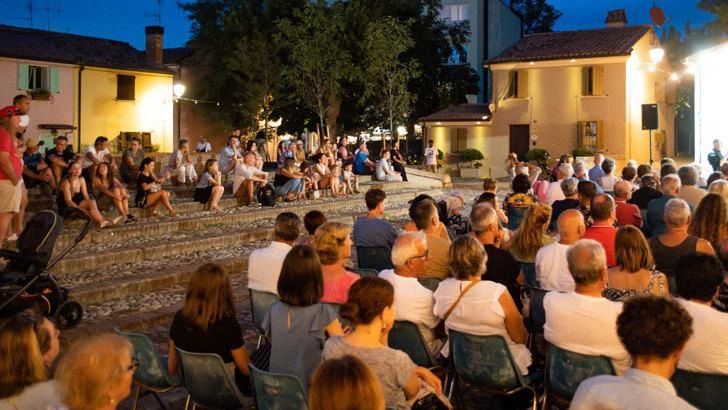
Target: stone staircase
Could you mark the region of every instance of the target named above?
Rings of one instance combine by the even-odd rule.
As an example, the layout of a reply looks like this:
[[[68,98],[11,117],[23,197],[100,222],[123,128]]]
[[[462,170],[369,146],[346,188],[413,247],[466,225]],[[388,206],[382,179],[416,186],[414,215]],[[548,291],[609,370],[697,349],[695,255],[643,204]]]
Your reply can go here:
[[[165,217],[157,219],[140,218],[137,222],[104,229],[92,229],[83,241],[52,268],[51,272],[63,286],[69,289],[71,297],[84,306],[84,318],[78,326],[63,332],[64,343],[84,335],[108,331],[116,327],[126,330],[147,333],[152,327],[166,328],[183,301],[187,282],[197,267],[203,263],[216,262],[226,267],[231,274],[241,321],[250,329],[249,306],[247,300],[247,261],[251,250],[267,245],[271,238],[274,219],[281,211],[292,211],[302,217],[306,212],[316,209],[325,213],[330,220],[353,224],[353,218],[366,212],[362,194],[343,197],[280,203],[271,208],[236,208],[236,200],[227,192],[220,205],[226,209],[218,212],[204,211],[202,205],[190,202],[183,188],[173,189],[173,203],[180,216],[177,220]],[[401,226],[407,218],[408,201],[418,194],[426,192],[434,196],[441,195],[441,180],[432,174],[421,176],[416,170],[408,183],[381,183],[365,177],[361,182],[362,193],[373,186],[382,187],[388,194],[388,208],[384,217]],[[56,245],[56,249],[61,249],[71,243],[81,229],[82,221],[67,221]]]

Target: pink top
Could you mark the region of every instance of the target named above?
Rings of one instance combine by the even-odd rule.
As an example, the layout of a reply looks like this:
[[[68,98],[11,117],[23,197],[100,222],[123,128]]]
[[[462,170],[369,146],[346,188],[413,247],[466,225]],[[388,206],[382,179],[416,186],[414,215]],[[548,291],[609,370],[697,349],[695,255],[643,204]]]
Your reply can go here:
[[[347,271],[346,270],[345,274],[334,280],[324,281],[323,295],[320,302],[343,304],[347,302],[348,298],[348,291],[352,284],[360,278],[357,274]]]

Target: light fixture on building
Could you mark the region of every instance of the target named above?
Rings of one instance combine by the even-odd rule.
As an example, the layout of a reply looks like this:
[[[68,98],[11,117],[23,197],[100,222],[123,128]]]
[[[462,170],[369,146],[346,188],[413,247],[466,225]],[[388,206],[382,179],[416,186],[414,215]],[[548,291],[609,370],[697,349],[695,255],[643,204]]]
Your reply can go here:
[[[577,60],[573,58],[569,61],[572,63],[575,63],[576,61]]]
[[[672,74],[671,72],[670,79],[673,81],[677,81],[679,79],[679,75],[677,73],[673,72]]]
[[[535,64],[535,62],[531,61],[530,60],[529,65],[531,65],[531,66]]]
[[[180,83],[176,83],[173,87],[173,93],[176,98],[181,98],[184,93],[186,89],[186,86]]]
[[[650,47],[649,54],[650,61],[654,64],[657,64],[661,62],[664,57],[665,53],[664,49],[657,45],[653,45],[651,49]]]
[[[656,65],[654,64],[649,64],[648,66],[648,70],[650,73],[654,73],[656,70]]]

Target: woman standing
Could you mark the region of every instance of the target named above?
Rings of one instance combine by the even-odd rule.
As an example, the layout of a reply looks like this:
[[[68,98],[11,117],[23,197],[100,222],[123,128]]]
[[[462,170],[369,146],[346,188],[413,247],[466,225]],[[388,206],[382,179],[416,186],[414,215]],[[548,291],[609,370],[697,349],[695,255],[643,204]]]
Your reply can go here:
[[[114,175],[108,163],[102,162],[97,166],[96,173],[93,178],[93,189],[94,195],[100,203],[102,201],[111,201],[120,214],[125,218],[125,222],[130,222],[136,219],[133,215],[129,214],[129,195],[127,190]],[[100,208],[109,209],[106,207],[100,206]]]
[[[168,179],[168,175],[158,178],[154,173],[154,160],[149,157],[142,160],[140,173],[137,182],[137,192],[135,202],[137,207],[149,210],[152,216],[158,216],[157,209],[161,203],[167,210],[170,217],[176,218],[178,215],[173,208],[170,202],[170,193],[162,188],[161,184]]]
[[[313,372],[321,362],[323,345],[327,335],[331,336],[344,335],[335,312],[331,306],[320,302],[324,286],[321,265],[315,251],[311,247],[298,245],[292,248],[284,259],[277,287],[280,301],[273,304],[263,321],[262,325],[271,343],[270,372],[296,375],[303,383],[304,388],[308,389]]]
[[[204,204],[210,203],[210,210],[223,210],[219,206],[219,202],[224,192],[224,188],[221,182],[221,174],[218,169],[218,162],[214,159],[208,159],[205,164],[205,170],[203,174],[200,178],[195,189],[193,196],[194,201]]]
[[[351,255],[351,248],[353,244],[350,227],[340,222],[327,222],[319,227],[314,233],[314,246],[322,264],[324,286],[321,301],[330,303],[343,304],[348,300],[348,293],[352,284],[357,281],[360,277],[354,273],[346,270],[344,263]]]
[[[69,167],[69,173],[61,180],[59,192],[57,199],[58,211],[62,216],[68,208],[74,208],[79,210],[98,223],[101,228],[121,222],[126,216],[120,216],[112,220],[103,217],[99,211],[95,200],[91,199],[87,191],[85,179],[81,177],[82,171],[81,163],[77,162],[72,162]]]

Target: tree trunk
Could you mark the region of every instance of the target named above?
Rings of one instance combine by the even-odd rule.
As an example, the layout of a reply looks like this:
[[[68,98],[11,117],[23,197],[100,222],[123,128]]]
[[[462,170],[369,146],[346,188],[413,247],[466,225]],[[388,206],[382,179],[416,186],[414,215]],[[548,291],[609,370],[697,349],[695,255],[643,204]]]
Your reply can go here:
[[[327,120],[327,126],[330,133],[329,138],[330,141],[335,142],[337,135],[337,120],[340,113],[342,101],[340,97],[335,93],[333,93],[330,98],[329,110]]]

